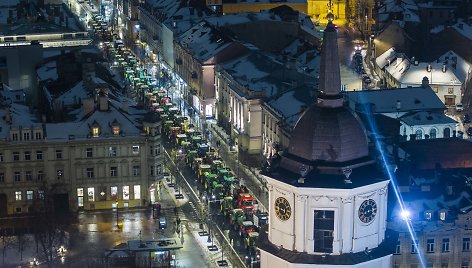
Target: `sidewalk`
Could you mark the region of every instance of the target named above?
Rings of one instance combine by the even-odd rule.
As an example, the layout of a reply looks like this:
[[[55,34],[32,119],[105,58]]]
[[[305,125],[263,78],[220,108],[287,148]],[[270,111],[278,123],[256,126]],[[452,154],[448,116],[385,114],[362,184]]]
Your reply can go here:
[[[200,234],[201,230],[198,222],[191,222],[185,218],[180,216],[183,225],[187,231],[182,230],[184,248],[180,251],[188,252],[196,250],[185,245],[185,234],[189,234],[198,243],[205,258],[209,268],[223,267],[218,265],[217,261],[225,260],[228,265],[224,267],[233,267],[223,251],[222,254],[220,243],[213,237],[213,243],[217,248],[217,250],[211,250],[207,247],[213,244],[211,242],[207,242],[208,235],[201,236]],[[161,201],[162,207],[181,207],[188,203],[193,205],[191,201],[189,200],[185,191],[180,191],[184,198],[178,199],[176,197],[177,191],[175,191],[174,187],[169,187],[168,183],[164,181],[164,196],[168,195],[168,199],[161,197]],[[191,260],[186,261],[184,260],[179,260],[177,267],[193,267]]]

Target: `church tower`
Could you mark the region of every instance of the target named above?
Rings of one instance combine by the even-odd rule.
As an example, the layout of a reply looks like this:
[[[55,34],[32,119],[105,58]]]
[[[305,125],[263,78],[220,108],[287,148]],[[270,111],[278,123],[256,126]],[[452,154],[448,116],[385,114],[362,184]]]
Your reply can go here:
[[[261,268],[310,267],[364,267],[391,268],[392,242],[385,240],[387,209],[387,192],[389,181],[384,175],[369,155],[367,138],[365,128],[357,116],[345,106],[340,89],[341,87],[337,43],[337,32],[332,22],[333,16],[329,14],[322,47],[319,84],[320,90],[317,100],[302,116],[293,131],[288,149],[280,156],[269,163],[262,174],[269,184],[269,223],[267,232],[261,232],[258,243],[261,253]]]

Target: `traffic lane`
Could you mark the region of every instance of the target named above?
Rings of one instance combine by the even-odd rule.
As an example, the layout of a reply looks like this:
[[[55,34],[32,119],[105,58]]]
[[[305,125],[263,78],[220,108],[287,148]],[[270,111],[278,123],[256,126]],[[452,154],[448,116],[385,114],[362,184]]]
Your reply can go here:
[[[210,204],[210,209],[211,215],[210,219],[203,219],[203,223],[204,222],[208,224],[209,221],[211,226],[212,231],[216,229],[216,226],[219,226],[222,231],[229,230],[229,240],[233,242],[233,247],[240,257],[242,259],[248,255],[248,251],[245,247],[244,240],[239,234],[239,230],[235,230],[230,226],[228,221],[221,214],[220,209],[219,202],[215,202]],[[201,197],[206,194],[204,187],[198,181],[193,170],[186,164],[184,165],[177,165],[189,184],[193,189]],[[208,205],[200,203],[200,210],[208,210]],[[221,239],[219,239],[221,245],[223,244]],[[176,183],[179,184],[179,180],[176,180]],[[212,234],[216,235],[217,233]]]

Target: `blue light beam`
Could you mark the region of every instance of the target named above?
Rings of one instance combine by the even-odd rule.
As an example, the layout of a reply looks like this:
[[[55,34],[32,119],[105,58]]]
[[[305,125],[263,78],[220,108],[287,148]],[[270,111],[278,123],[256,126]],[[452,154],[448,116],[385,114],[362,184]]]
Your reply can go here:
[[[405,222],[414,247],[415,247],[421,267],[426,268],[424,257],[419,249],[419,244],[413,225],[409,216],[409,212],[405,207],[403,200],[399,191],[394,172],[392,172],[392,169],[387,160],[386,154],[383,149],[380,142],[377,137],[379,135],[372,135],[373,137],[375,146],[383,163],[383,166],[390,180],[394,192],[401,210],[400,212]],[[378,132],[377,126],[373,115],[370,111],[366,111],[366,117],[371,130],[373,134],[377,134]],[[358,94],[361,96],[363,94]]]

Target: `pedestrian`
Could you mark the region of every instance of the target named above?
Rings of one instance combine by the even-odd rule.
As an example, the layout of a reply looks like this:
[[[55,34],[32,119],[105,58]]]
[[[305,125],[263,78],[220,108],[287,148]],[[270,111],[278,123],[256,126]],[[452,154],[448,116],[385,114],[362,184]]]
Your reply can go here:
[[[174,214],[177,215],[177,206],[175,206],[174,209]]]
[[[181,221],[179,217],[177,217],[177,226],[180,226]]]

